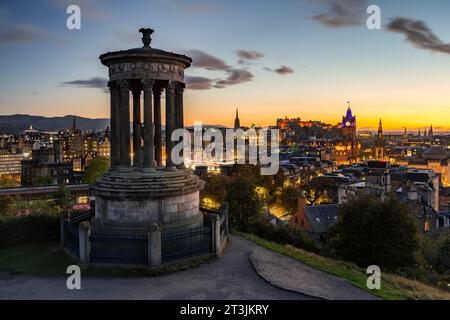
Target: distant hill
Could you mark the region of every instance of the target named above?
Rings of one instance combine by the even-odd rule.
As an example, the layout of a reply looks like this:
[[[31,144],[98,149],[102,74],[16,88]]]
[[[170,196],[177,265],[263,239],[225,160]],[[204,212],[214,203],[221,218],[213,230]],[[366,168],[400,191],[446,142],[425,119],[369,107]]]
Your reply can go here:
[[[0,133],[11,133],[16,134],[28,128],[32,125],[33,129],[44,131],[59,131],[57,130],[72,128],[74,116],[72,115],[68,115],[61,117],[53,117],[35,116],[23,114],[16,114],[14,115],[0,115]],[[110,118],[99,118],[93,119],[75,116],[77,128],[84,130],[97,129],[95,130],[104,129],[109,126]]]

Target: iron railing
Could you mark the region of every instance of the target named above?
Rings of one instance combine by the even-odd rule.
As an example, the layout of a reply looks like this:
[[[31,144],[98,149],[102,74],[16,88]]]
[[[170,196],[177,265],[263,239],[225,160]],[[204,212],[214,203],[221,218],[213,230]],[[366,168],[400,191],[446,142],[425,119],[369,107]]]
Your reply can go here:
[[[161,237],[161,252],[162,262],[164,263],[176,260],[180,260],[200,255],[211,253],[212,249],[212,238],[211,227],[199,227],[184,229],[163,230]]]
[[[128,232],[116,231],[114,232],[104,232],[91,234],[90,238],[91,246],[90,261],[94,263],[114,263],[137,264],[148,264],[148,238],[147,233]]]
[[[68,221],[64,221],[64,247],[66,248],[73,254],[77,257],[79,257],[79,232],[78,225],[73,224]]]
[[[222,244],[223,240],[224,241],[226,234],[226,215],[224,214],[222,214],[220,218],[220,243]]]

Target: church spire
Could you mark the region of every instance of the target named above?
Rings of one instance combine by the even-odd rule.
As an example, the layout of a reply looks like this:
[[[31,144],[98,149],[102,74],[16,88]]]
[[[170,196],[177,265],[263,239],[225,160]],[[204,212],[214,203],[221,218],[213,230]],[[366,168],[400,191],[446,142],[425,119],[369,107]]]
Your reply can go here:
[[[430,130],[429,128],[428,135],[429,137],[433,137],[433,128],[431,124],[430,126]]]
[[[236,113],[234,123],[234,129],[237,129],[241,127],[239,118],[238,113],[238,108],[236,108]]]
[[[379,121],[378,132],[382,132],[383,131],[382,126],[382,120],[381,117]]]
[[[378,129],[378,133],[377,135],[378,139],[383,139],[383,134],[382,121],[380,117]]]

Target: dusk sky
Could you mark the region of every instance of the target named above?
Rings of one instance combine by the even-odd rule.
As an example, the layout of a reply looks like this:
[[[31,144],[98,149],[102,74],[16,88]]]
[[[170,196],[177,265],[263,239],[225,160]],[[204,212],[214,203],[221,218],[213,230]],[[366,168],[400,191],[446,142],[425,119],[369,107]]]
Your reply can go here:
[[[25,113],[35,115],[58,116],[73,114],[88,117],[109,117],[109,94],[105,91],[108,72],[98,59],[101,53],[141,46],[139,28],[144,26],[154,28],[152,47],[186,54],[194,58],[194,65],[186,70],[185,117],[187,126],[195,120],[210,124],[232,125],[236,106],[243,125],[274,125],[277,117],[300,117],[305,120],[320,120],[335,125],[346,111],[346,102],[350,100],[360,128],[376,128],[380,117],[386,130],[402,129],[415,130],[433,125],[435,131],[450,130],[450,0],[380,0],[367,2],[363,0],[286,0],[282,1],[256,0],[234,1],[139,0],[133,1],[105,0],[78,1],[72,0],[0,0],[0,114]],[[366,8],[370,4],[380,5],[383,30],[369,30],[366,26]],[[66,25],[66,6],[77,3],[81,8],[81,30],[67,30]]]

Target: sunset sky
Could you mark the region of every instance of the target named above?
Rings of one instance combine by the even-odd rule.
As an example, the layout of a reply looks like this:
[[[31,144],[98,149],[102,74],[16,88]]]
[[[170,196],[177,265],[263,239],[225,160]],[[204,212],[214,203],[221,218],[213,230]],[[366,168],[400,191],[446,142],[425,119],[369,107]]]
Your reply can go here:
[[[380,6],[383,30],[369,30],[366,26],[366,0],[238,0],[217,1],[149,0],[122,1],[116,0],[13,0],[0,0],[0,115],[22,113],[48,116],[72,114],[88,117],[109,117],[109,94],[104,90],[107,71],[98,58],[101,53],[141,46],[139,28],[143,26],[154,28],[152,47],[186,54],[194,58],[194,65],[186,71],[186,81],[189,88],[185,94],[185,124],[190,124],[195,120],[210,124],[233,125],[235,107],[239,108],[241,124],[274,125],[277,117],[298,117],[336,124],[345,112],[346,102],[350,100],[360,128],[376,128],[380,117],[386,130],[402,129],[415,130],[433,125],[435,131],[450,130],[450,0],[376,0],[369,3]],[[77,3],[81,8],[81,30],[67,30],[66,25],[66,6]]]

